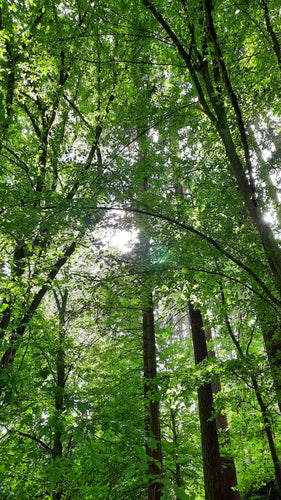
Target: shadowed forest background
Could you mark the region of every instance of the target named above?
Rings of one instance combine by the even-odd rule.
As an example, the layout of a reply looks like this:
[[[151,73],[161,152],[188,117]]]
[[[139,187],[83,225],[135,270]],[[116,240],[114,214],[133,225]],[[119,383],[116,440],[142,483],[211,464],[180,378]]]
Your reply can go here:
[[[4,499],[105,500],[237,500],[280,499],[281,491],[281,217],[281,134],[281,8],[278,0],[62,0],[1,0],[0,5],[0,282],[0,497]]]

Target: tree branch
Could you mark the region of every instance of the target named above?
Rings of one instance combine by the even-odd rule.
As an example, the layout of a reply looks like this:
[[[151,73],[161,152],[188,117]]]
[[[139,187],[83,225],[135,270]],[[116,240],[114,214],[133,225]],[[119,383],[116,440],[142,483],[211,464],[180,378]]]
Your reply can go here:
[[[137,209],[128,207],[115,207],[100,206],[96,207],[92,207],[92,209],[97,210],[106,210],[104,211],[118,210],[141,214],[153,217],[158,219],[163,220],[182,228],[191,233],[196,235],[200,238],[206,241],[215,248],[222,254],[251,276],[262,289],[274,304],[280,307],[281,303],[273,294],[257,274],[250,268],[245,264],[222,247],[221,244],[211,237],[192,227],[166,216],[161,214],[157,214],[146,210]],[[87,209],[91,209],[89,206]]]
[[[241,110],[239,105],[238,100],[231,83],[224,60],[220,46],[217,39],[217,35],[215,29],[212,14],[212,0],[204,0],[205,13],[206,17],[206,22],[209,36],[213,44],[215,51],[217,61],[221,70],[221,74],[227,91],[231,101],[236,117],[236,119],[244,151],[245,159],[250,181],[251,188],[253,193],[255,193],[255,185],[254,181],[248,141]]]

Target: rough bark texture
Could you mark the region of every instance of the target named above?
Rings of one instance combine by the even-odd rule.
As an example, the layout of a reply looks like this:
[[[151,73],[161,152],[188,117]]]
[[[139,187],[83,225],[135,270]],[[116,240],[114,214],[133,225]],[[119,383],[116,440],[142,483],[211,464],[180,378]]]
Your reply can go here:
[[[206,500],[227,500],[223,492],[223,484],[221,470],[221,463],[219,449],[219,445],[217,433],[216,422],[213,418],[213,400],[211,383],[206,383],[198,388],[198,400],[200,423],[202,452],[204,477],[205,497]],[[194,309],[190,301],[188,304],[195,361],[196,365],[206,360],[208,355],[202,317],[200,311]]]
[[[163,485],[161,481],[157,481],[162,478],[162,456],[160,426],[159,405],[158,393],[156,383],[157,368],[156,359],[155,334],[153,308],[152,294],[150,294],[148,305],[143,309],[143,355],[144,377],[145,381],[144,386],[145,418],[146,450],[148,461],[148,500],[159,500],[162,496],[161,489]]]

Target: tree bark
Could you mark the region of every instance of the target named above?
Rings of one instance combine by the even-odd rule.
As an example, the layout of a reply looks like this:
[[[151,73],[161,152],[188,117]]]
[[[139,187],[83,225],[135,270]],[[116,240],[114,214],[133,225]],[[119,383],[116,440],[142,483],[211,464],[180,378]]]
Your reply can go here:
[[[228,424],[226,416],[220,411],[216,417],[216,426],[219,433],[222,433],[223,437],[223,441],[220,445],[220,451],[222,472],[223,486],[225,498],[228,500],[240,500],[240,494],[237,488],[237,479],[235,463],[233,457],[228,455],[225,455],[223,449],[224,447],[228,447],[231,443],[230,437],[228,431]],[[221,390],[221,386],[220,381],[216,381],[211,383],[212,391],[213,394],[218,394]],[[212,340],[211,331],[205,329],[205,333],[206,341],[208,342]],[[215,351],[211,350],[208,350],[208,358],[215,358]]]
[[[150,294],[148,303],[143,310],[143,353],[144,387],[145,421],[146,451],[148,462],[148,500],[159,500],[162,496],[161,490],[163,486],[161,481],[163,469],[160,426],[159,399],[158,389],[156,384],[157,368],[155,338],[155,334],[152,293]]]
[[[63,433],[62,422],[62,415],[64,408],[64,393],[66,380],[65,371],[65,316],[68,294],[67,288],[61,295],[61,303],[55,289],[54,291],[54,295],[59,315],[59,333],[58,346],[56,354],[56,375],[55,398],[55,409],[54,434],[52,458],[53,462],[59,467],[60,466],[59,462],[63,455],[63,447],[61,439]],[[54,500],[61,500],[63,493],[63,486],[60,479],[56,485],[56,489],[52,496]]]
[[[217,433],[216,422],[213,416],[213,400],[211,382],[202,384],[198,389],[198,400],[200,424],[203,465],[205,494],[205,500],[227,500],[223,491],[223,483],[221,471],[221,462],[219,450],[219,445]],[[188,304],[195,361],[196,366],[207,359],[208,355],[205,335],[203,325],[203,320],[200,311],[196,310],[189,300]]]
[[[157,384],[157,369],[156,346],[153,301],[153,288],[149,280],[143,279],[143,307],[142,311],[143,329],[143,363],[144,385],[144,409],[145,445],[148,467],[147,500],[160,500],[162,496],[162,492],[163,484],[162,480],[163,474],[163,465],[160,424],[160,399]],[[142,268],[147,270],[147,263],[150,266],[151,259],[150,254],[150,235],[149,224],[147,224],[136,217],[137,224],[139,231],[139,240],[140,244],[138,257]],[[142,128],[138,131],[139,136],[140,160],[145,160],[146,156],[146,149],[141,145],[140,136],[146,135],[146,129]],[[145,175],[139,188],[145,194],[148,182],[147,176]]]

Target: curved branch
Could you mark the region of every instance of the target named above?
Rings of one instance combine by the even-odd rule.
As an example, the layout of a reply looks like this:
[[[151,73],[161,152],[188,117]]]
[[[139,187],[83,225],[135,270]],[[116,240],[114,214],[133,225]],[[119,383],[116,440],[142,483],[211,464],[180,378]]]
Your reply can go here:
[[[97,207],[93,207],[94,210],[107,210],[105,211],[118,210],[125,211],[153,217],[162,220],[166,221],[179,227],[193,234],[206,241],[215,248],[222,254],[251,276],[262,289],[274,304],[280,307],[281,303],[273,294],[265,284],[253,270],[229,252],[222,247],[221,244],[211,237],[192,227],[166,216],[161,214],[157,214],[146,210],[137,209],[128,207],[115,207],[99,206]]]
[[[50,447],[43,441],[35,436],[25,432],[14,430],[9,429],[6,425],[2,425],[1,423],[1,426],[5,428],[8,433],[12,434],[16,434],[21,436],[26,437],[34,441],[50,453],[52,454],[53,451],[51,447]]]
[[[231,101],[236,117],[237,124],[241,139],[244,151],[245,159],[248,171],[251,188],[254,196],[255,190],[255,185],[254,181],[251,161],[250,156],[250,151],[245,127],[240,106],[237,97],[230,80],[226,66],[219,43],[218,42],[212,15],[212,0],[205,0],[204,3],[206,18],[206,22],[210,38],[212,42],[214,47],[217,60],[221,70],[221,74]]]
[[[153,4],[148,0],[143,0],[144,6],[151,12],[153,16],[162,27],[168,35],[174,44],[177,49],[179,54],[184,61],[189,72],[196,87],[196,88],[200,102],[205,113],[208,116],[212,123],[216,123],[217,122],[216,118],[209,107],[204,95],[202,88],[193,65],[191,61],[191,45],[189,54],[185,49],[178,37],[163,17],[161,13],[157,11]]]

